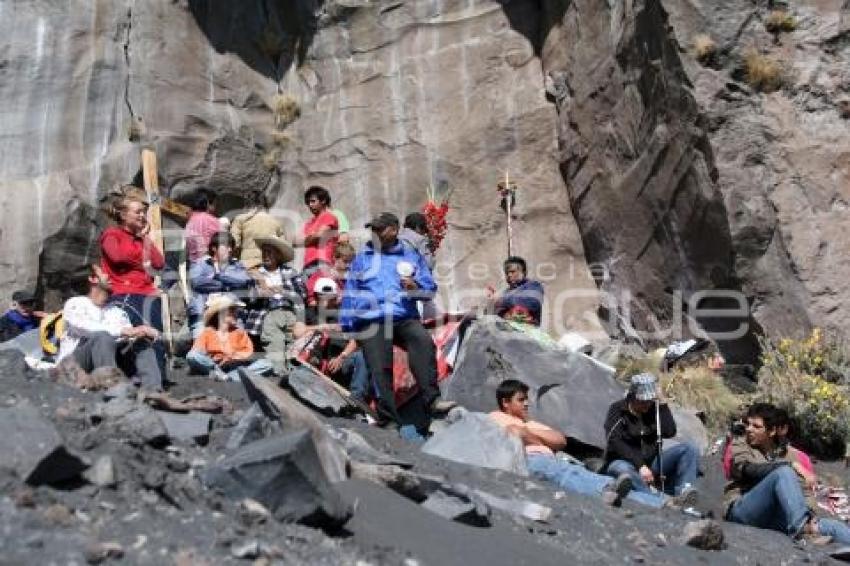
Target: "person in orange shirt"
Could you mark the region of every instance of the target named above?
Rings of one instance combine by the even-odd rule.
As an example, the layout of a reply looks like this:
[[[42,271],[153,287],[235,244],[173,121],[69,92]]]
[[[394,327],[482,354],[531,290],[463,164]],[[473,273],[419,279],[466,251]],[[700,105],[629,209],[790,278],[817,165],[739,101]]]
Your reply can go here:
[[[625,474],[615,479],[591,472],[580,463],[555,455],[566,447],[567,439],[563,433],[543,424],[529,419],[529,387],[519,380],[506,379],[496,389],[496,398],[499,409],[490,413],[489,417],[508,432],[521,440],[525,448],[528,469],[533,477],[550,482],[565,490],[587,495],[601,495],[605,503],[616,506],[625,498],[656,508],[663,507],[663,499],[654,495],[631,491],[632,484],[629,476]]]
[[[273,370],[271,363],[263,358],[253,359],[254,350],[252,342],[246,331],[238,327],[237,318],[239,308],[246,306],[234,298],[226,295],[211,296],[204,313],[204,328],[195,341],[187,357],[187,361],[192,371],[202,375],[209,375],[218,380],[225,381],[239,381],[238,368],[243,366],[248,370],[261,375],[269,374]]]

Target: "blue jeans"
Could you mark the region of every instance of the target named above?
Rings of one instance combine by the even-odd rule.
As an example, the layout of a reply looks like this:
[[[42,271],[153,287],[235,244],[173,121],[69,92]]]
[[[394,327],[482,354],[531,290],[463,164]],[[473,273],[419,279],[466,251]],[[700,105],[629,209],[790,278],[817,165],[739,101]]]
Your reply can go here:
[[[237,366],[245,367],[248,370],[261,375],[271,372],[273,367],[270,361],[263,358],[259,358],[252,361],[249,360],[228,364],[226,374],[230,381],[240,381]],[[206,353],[191,349],[186,358],[189,366],[192,370],[202,375],[207,375],[215,369],[225,370],[210,357]]]
[[[187,321],[188,327],[190,331],[192,340],[196,339],[200,334],[204,327],[203,321],[200,315],[187,314]]]
[[[726,516],[726,520],[757,527],[780,531],[790,536],[797,536],[811,516],[811,511],[808,506],[800,484],[798,475],[791,466],[785,465],[772,471],[730,506]],[[833,519],[818,519],[818,530],[820,534],[831,536],[837,542],[850,545],[850,528],[847,524]]]
[[[365,402],[369,396],[369,380],[370,374],[362,350],[357,350],[351,357],[353,366],[351,370],[350,392],[353,397]]]
[[[613,478],[591,472],[583,466],[545,454],[527,454],[527,466],[533,477],[553,483],[565,490],[586,495],[600,495],[604,489],[613,484]],[[656,508],[662,507],[664,500],[659,496],[647,493],[633,491],[628,494],[627,499]]]
[[[656,476],[661,472],[665,478],[665,491],[672,495],[678,495],[687,487],[691,486],[696,482],[699,459],[699,450],[694,446],[688,443],[681,443],[663,450],[663,470],[660,471],[658,457],[654,460],[650,468]],[[624,460],[614,460],[608,464],[606,472],[613,477],[617,477],[621,474],[626,473],[631,477],[634,490],[644,492],[651,492],[650,488],[642,479],[638,471],[632,463]]]

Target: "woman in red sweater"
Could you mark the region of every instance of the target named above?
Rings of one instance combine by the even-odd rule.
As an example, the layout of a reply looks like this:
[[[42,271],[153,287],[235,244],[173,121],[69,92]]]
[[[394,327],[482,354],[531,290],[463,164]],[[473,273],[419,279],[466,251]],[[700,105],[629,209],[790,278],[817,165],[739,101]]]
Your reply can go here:
[[[110,280],[113,293],[109,302],[123,308],[134,326],[149,325],[162,332],[162,304],[151,270],[162,270],[165,264],[164,257],[148,236],[150,229],[147,217],[148,207],[146,193],[133,186],[125,186],[110,208],[109,215],[117,224],[104,230],[100,237],[101,267]],[[154,346],[164,383],[165,373],[165,350],[161,340],[156,340]]]

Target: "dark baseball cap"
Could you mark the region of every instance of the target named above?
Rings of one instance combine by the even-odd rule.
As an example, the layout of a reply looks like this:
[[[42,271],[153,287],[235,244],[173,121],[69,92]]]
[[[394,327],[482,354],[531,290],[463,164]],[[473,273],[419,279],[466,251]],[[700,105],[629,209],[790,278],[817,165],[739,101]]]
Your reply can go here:
[[[34,295],[28,291],[22,290],[17,290],[12,295],[12,300],[17,303],[34,303],[35,299]]]
[[[381,229],[390,226],[399,227],[399,220],[397,216],[389,212],[382,212],[371,219],[365,226],[366,228]]]

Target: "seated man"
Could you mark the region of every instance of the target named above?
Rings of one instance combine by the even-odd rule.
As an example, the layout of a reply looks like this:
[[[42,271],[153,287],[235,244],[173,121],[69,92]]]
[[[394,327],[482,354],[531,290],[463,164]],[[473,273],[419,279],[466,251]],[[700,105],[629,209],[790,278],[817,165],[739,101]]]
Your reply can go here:
[[[160,338],[159,332],[151,326],[143,325],[133,326],[125,311],[117,306],[105,306],[112,290],[109,281],[99,266],[91,265],[88,279],[88,295],[73,297],[67,300],[63,308],[64,333],[61,337],[57,363],[69,356],[73,357],[83,370],[90,372],[102,367],[121,367],[146,390],[162,390],[162,377],[152,343]]]
[[[197,338],[203,327],[201,320],[209,294],[217,293],[226,293],[235,291],[246,290],[254,285],[254,281],[240,262],[232,257],[232,253],[234,246],[234,238],[226,232],[217,232],[210,238],[207,255],[192,263],[189,272],[189,280],[192,292],[192,297],[187,308],[189,326],[193,338]]]
[[[625,497],[656,508],[661,507],[662,500],[654,495],[637,492],[630,492],[632,486],[629,474],[623,474],[615,480],[588,470],[582,465],[555,456],[555,452],[561,450],[566,446],[567,440],[564,434],[541,423],[529,420],[528,413],[528,386],[518,380],[506,379],[497,387],[496,396],[499,409],[490,413],[489,417],[510,433],[520,438],[525,447],[527,466],[533,476],[553,483],[566,490],[588,495],[601,495],[606,503],[616,505]]]
[[[272,364],[266,359],[252,359],[254,352],[253,344],[247,333],[237,326],[237,309],[246,305],[231,296],[223,295],[211,298],[203,315],[205,327],[199,334],[187,356],[187,362],[192,370],[202,375],[209,375],[221,381],[239,381],[238,368],[244,366],[249,370],[261,375],[271,373]]]
[[[766,403],[757,403],[748,408],[745,435],[736,437],[732,442],[731,480],[725,488],[726,519],[738,523],[779,531],[796,538],[806,536],[826,536],[842,544],[850,544],[850,526],[840,521],[815,517],[815,507],[812,501],[807,501],[807,494],[811,495],[816,478],[795,455],[794,451],[779,450],[778,439],[780,416],[773,405]]]
[[[39,319],[45,316],[43,312],[33,310],[35,299],[31,292],[20,290],[13,293],[11,308],[4,313],[0,318],[0,342],[11,340],[21,334],[39,328]]]
[[[263,265],[255,272],[257,297],[250,302],[249,308],[244,314],[244,327],[257,345],[265,351],[276,372],[282,374],[287,372],[286,351],[293,340],[292,331],[299,315],[303,312],[306,289],[299,272],[287,264],[295,257],[292,246],[281,238],[273,236],[255,239],[261,251]]]
[[[293,331],[295,340],[307,339],[301,351],[306,355],[306,361],[344,386],[350,388],[351,396],[364,403],[367,399],[369,373],[362,351],[358,349],[356,341],[346,337],[342,334],[338,316],[339,290],[337,282],[329,277],[310,278],[313,283],[311,294],[316,297],[316,304],[306,307],[304,322],[296,322]]]
[[[491,286],[487,288],[486,292],[489,299],[493,300],[492,309],[495,314],[505,319],[540,326],[541,322],[544,293],[543,285],[537,281],[527,279],[527,265],[524,259],[516,256],[511,256],[504,261],[504,272],[508,289],[499,297],[495,298],[495,289]]]
[[[689,506],[695,503],[697,493],[694,487],[698,470],[699,450],[689,443],[681,443],[665,449],[659,459],[656,427],[660,424],[661,438],[671,438],[676,435],[676,424],[666,400],[659,398],[656,378],[652,374],[645,373],[632,376],[630,387],[625,399],[615,402],[609,407],[604,425],[608,440],[606,448],[607,473],[615,478],[625,473],[630,475],[635,490],[649,492],[653,484],[663,475],[666,493],[677,497],[672,503],[683,506]],[[657,416],[655,409],[655,404],[659,404]]]

